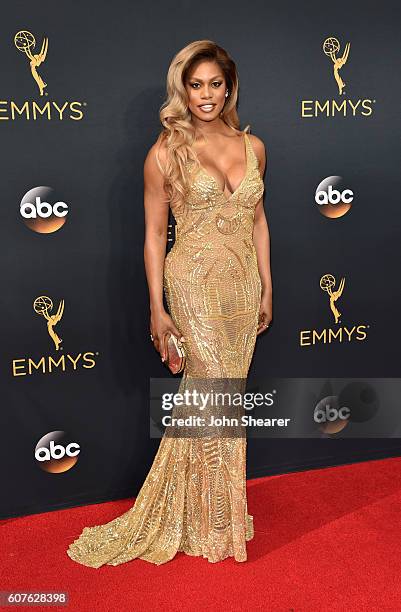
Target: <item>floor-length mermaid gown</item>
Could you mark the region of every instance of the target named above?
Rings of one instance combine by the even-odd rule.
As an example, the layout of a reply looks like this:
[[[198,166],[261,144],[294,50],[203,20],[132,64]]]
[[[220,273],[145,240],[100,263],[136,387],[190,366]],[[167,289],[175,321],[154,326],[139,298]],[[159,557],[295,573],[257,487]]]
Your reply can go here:
[[[244,130],[243,137],[246,154],[246,173],[237,189],[227,198],[213,177],[190,161],[187,166],[192,182],[183,212],[172,211],[177,223],[176,239],[164,262],[164,288],[170,315],[185,338],[187,360],[179,391],[181,392],[190,378],[246,379],[255,346],[261,293],[261,285],[253,239],[254,214],[256,205],[264,190],[257,159],[248,134]],[[246,542],[254,537],[253,518],[247,511],[246,480],[246,437],[175,437],[164,433],[150,470],[133,506],[122,515],[105,524],[84,528],[80,536],[69,546],[67,553],[73,561],[95,568],[107,564],[115,566],[138,558],[160,565],[170,560],[180,551],[216,562],[230,556],[241,562],[247,559]]]

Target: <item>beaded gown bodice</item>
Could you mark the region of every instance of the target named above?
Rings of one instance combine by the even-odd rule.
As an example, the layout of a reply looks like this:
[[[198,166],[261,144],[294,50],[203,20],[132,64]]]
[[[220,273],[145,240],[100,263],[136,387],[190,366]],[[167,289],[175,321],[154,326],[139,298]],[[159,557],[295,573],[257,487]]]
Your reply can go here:
[[[254,333],[255,315],[259,305],[261,287],[253,238],[255,208],[264,191],[264,184],[259,172],[259,163],[247,133],[244,132],[246,155],[246,169],[244,177],[235,191],[228,197],[221,190],[215,178],[201,167],[196,170],[194,162],[188,163],[188,172],[193,178],[184,210],[179,215],[173,210],[177,225],[175,244],[166,257],[164,271],[164,286],[167,298],[179,288],[180,298],[170,305],[179,320],[183,317],[176,310],[180,308],[194,316],[190,324],[191,333],[196,335],[197,354],[201,345],[210,344],[202,355],[195,354],[188,367],[189,375],[246,377],[254,347],[255,337]],[[221,330],[219,347],[210,345],[216,342],[217,327]],[[208,335],[208,326],[213,322],[214,335]],[[213,361],[206,356],[211,352],[215,354]]]

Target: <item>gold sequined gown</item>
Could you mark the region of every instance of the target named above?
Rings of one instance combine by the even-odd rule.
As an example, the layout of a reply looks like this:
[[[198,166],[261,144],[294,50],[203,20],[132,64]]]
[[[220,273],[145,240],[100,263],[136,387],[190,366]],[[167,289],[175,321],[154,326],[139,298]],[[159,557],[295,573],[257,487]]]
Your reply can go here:
[[[170,315],[186,340],[187,363],[180,385],[181,392],[189,377],[246,379],[255,345],[261,294],[261,284],[253,240],[254,210],[264,190],[256,156],[248,135],[244,130],[243,135],[246,152],[246,173],[241,183],[229,198],[220,189],[215,179],[201,167],[192,172],[194,162],[189,162],[187,168],[193,178],[184,213],[173,212],[177,225],[176,239],[164,262],[164,288]],[[169,437],[164,434],[150,470],[133,506],[127,512],[105,524],[84,528],[79,538],[70,545],[67,551],[70,558],[84,565],[97,568],[105,564],[116,565],[138,558],[160,565],[170,560],[180,551],[216,562],[231,556],[237,561],[247,561],[246,541],[253,538],[253,518],[247,511],[246,482],[246,436],[230,438],[218,437]]]

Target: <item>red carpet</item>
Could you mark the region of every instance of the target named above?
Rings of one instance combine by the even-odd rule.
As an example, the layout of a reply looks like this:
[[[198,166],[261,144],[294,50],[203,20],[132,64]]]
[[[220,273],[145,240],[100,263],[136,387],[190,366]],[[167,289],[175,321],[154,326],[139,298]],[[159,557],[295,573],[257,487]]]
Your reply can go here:
[[[138,559],[116,567],[87,568],[74,563],[65,553],[68,544],[79,535],[83,527],[108,521],[128,509],[134,501],[127,500],[64,510],[2,521],[2,571],[0,590],[63,590],[69,592],[70,606],[45,608],[55,610],[125,612],[137,610],[264,610],[281,612],[354,611],[399,611],[401,605],[401,457],[258,479],[249,482],[249,511],[254,515],[255,537],[248,545],[248,561],[240,564],[231,559],[215,564],[180,553],[170,562],[159,567]]]

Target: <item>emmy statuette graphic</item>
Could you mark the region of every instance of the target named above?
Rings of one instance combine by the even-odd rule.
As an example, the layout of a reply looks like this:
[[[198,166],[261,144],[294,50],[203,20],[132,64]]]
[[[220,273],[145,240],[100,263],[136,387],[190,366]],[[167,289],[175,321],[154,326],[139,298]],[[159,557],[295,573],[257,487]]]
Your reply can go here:
[[[339,76],[339,71],[347,61],[349,53],[350,47],[350,43],[346,43],[344,51],[342,57],[337,57],[336,54],[340,49],[340,44],[338,40],[333,37],[329,37],[324,41],[323,46],[323,50],[326,55],[332,59],[333,63],[333,69],[334,77],[337,83],[340,95],[342,95],[344,90],[345,84],[340,75]]]
[[[47,85],[38,73],[37,68],[45,61],[48,48],[48,38],[44,36],[41,49],[38,54],[32,54],[31,50],[33,50],[36,45],[35,37],[28,31],[20,31],[15,34],[14,43],[17,49],[22,52],[25,53],[30,63],[31,73],[39,88],[40,95],[43,97],[44,89]]]
[[[62,339],[57,334],[54,329],[55,325],[61,320],[64,310],[64,300],[60,301],[56,314],[52,315],[48,313],[53,309],[53,303],[50,297],[44,296],[39,296],[34,300],[33,307],[34,311],[45,318],[47,322],[47,330],[55,345],[55,348],[58,352]]]
[[[332,288],[335,287],[336,281],[333,275],[329,274],[326,274],[320,278],[320,287],[323,291],[327,292],[330,297],[330,308],[333,314],[335,319],[335,323],[338,323],[341,315],[335,304],[338,298],[342,295],[344,287],[345,281],[345,277],[342,278],[339,284],[339,288],[335,291],[332,291]]]

